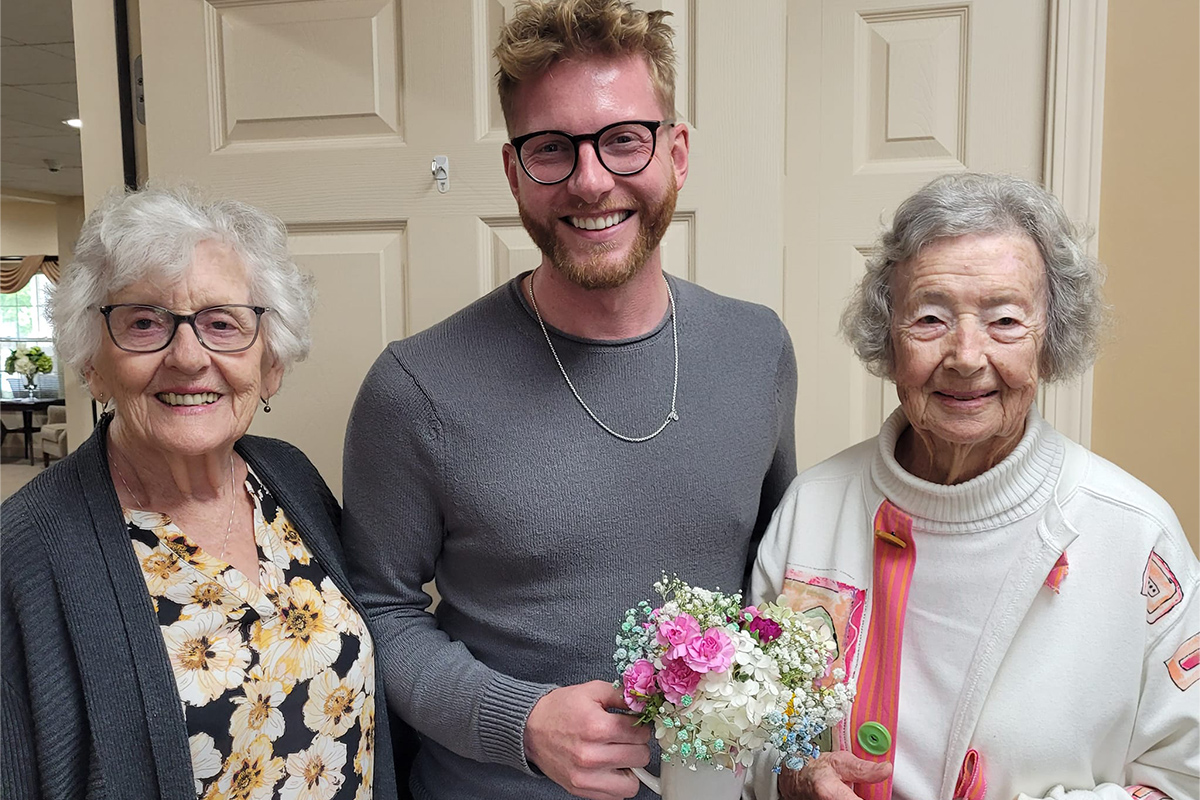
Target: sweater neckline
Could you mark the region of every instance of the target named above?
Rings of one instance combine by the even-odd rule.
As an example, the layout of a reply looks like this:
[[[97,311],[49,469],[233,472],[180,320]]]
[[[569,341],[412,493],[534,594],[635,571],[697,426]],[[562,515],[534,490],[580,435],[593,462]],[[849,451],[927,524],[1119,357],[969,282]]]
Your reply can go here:
[[[548,322],[544,323],[547,330],[556,337],[584,346],[608,349],[644,344],[656,338],[669,326],[671,311],[669,307],[655,327],[643,334],[635,337],[612,340],[580,337],[557,328]],[[523,280],[533,271],[524,271],[510,281],[508,285],[510,294],[537,329],[537,317],[523,288]],[[679,303],[679,283],[670,275],[664,272],[664,277],[668,282],[672,291],[675,295],[677,308]]]
[[[1065,446],[1060,435],[1032,406],[1027,415],[1025,432],[1013,452],[991,469],[964,483],[947,486],[926,481],[906,472],[894,456],[899,436],[910,425],[901,407],[884,422],[871,465],[871,476],[875,484],[891,502],[912,516],[923,521],[922,528],[934,533],[967,533],[994,529],[1015,522],[1039,511],[1052,498],[1065,456]]]

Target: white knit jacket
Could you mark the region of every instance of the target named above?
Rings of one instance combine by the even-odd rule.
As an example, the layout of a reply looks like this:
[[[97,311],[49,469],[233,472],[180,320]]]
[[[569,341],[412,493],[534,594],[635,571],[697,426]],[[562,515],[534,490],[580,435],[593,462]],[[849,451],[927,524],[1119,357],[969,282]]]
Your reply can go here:
[[[927,708],[900,708],[899,736],[919,735],[923,712],[954,708],[949,748],[942,766],[942,798],[951,798],[964,756],[973,747],[983,756],[988,800],[1051,798],[1058,800],[1129,800],[1128,786],[1152,786],[1175,800],[1197,800],[1200,762],[1200,666],[1195,665],[1200,642],[1200,567],[1170,506],[1152,490],[1118,468],[1057,433],[1033,409],[1019,450],[1032,440],[1057,463],[1032,469],[1012,466],[1020,451],[975,480],[951,488],[928,484],[900,471],[890,455],[906,422],[900,410],[888,420],[880,436],[849,449],[799,475],[786,493],[762,542],[752,576],[752,599],[776,600],[790,581],[817,573],[866,591],[859,642],[865,642],[870,619],[874,516],[885,497],[915,517],[923,511],[935,519],[997,518],[1032,493],[1044,491],[1036,535],[1025,543],[982,630],[964,685],[956,698],[939,698]],[[1056,594],[1044,581],[1064,551],[1070,567]],[[774,776],[757,769],[750,792],[762,798],[774,793]],[[835,747],[848,750],[851,731],[839,730]],[[856,683],[863,647],[846,669]],[[1041,471],[1059,477],[1043,488],[1035,485]],[[970,574],[963,574],[963,592],[970,592]]]

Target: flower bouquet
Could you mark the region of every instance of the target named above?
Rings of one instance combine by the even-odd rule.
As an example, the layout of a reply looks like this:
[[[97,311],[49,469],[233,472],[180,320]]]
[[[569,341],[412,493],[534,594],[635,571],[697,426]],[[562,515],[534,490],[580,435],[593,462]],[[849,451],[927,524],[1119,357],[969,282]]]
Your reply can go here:
[[[5,362],[4,371],[10,374],[19,374],[23,376],[28,390],[32,393],[35,387],[35,378],[38,373],[50,373],[53,369],[53,359],[38,346],[34,346],[29,348],[19,347],[11,351]]]
[[[798,769],[819,753],[812,739],[843,718],[852,694],[842,670],[828,670],[836,646],[826,631],[783,605],[742,606],[741,594],[728,595],[690,586],[678,578],[665,576],[653,586],[664,602],[658,608],[645,601],[626,613],[613,658],[622,677],[615,683],[640,724],[654,723],[664,765],[679,761],[694,769],[697,764],[739,771],[752,763],[757,752],[770,744],[780,753],[774,768]]]

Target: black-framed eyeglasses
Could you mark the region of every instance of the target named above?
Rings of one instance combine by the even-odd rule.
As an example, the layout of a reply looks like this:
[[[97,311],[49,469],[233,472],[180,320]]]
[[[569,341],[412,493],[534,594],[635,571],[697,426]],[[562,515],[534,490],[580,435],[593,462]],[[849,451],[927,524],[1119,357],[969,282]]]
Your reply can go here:
[[[151,353],[161,351],[169,346],[181,324],[190,324],[200,344],[208,350],[218,353],[236,353],[250,349],[258,338],[261,315],[273,309],[267,307],[233,304],[208,307],[187,315],[177,314],[163,307],[141,304],[117,304],[98,307],[106,320],[106,327],[114,344],[123,351],[138,353]]]
[[[599,162],[611,173],[621,176],[629,176],[642,172],[650,163],[656,151],[657,132],[662,126],[670,127],[675,124],[675,120],[647,121],[634,120],[613,123],[594,133],[573,135],[560,131],[539,131],[522,135],[511,140],[523,169],[530,178],[539,184],[550,185],[560,183],[572,175],[578,163],[578,145],[587,140],[592,143]]]

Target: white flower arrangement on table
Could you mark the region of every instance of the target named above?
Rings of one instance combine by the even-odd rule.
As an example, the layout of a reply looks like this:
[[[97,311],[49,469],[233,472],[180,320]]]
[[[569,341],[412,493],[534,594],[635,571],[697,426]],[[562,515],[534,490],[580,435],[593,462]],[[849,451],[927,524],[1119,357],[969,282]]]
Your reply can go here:
[[[5,361],[4,372],[11,374],[19,374],[24,377],[27,387],[32,388],[34,384],[35,376],[40,373],[50,373],[53,369],[53,359],[39,347],[35,346],[28,348],[19,346],[11,352]]]
[[[841,669],[828,670],[836,647],[827,630],[782,605],[742,606],[742,596],[692,587],[676,577],[665,576],[653,586],[664,602],[655,608],[646,600],[629,610],[617,636],[614,660],[622,677],[615,683],[640,724],[654,723],[664,762],[703,763],[720,770],[749,767],[758,751],[771,744],[780,752],[775,771],[783,764],[794,770],[819,754],[813,739],[842,719],[853,694]]]

